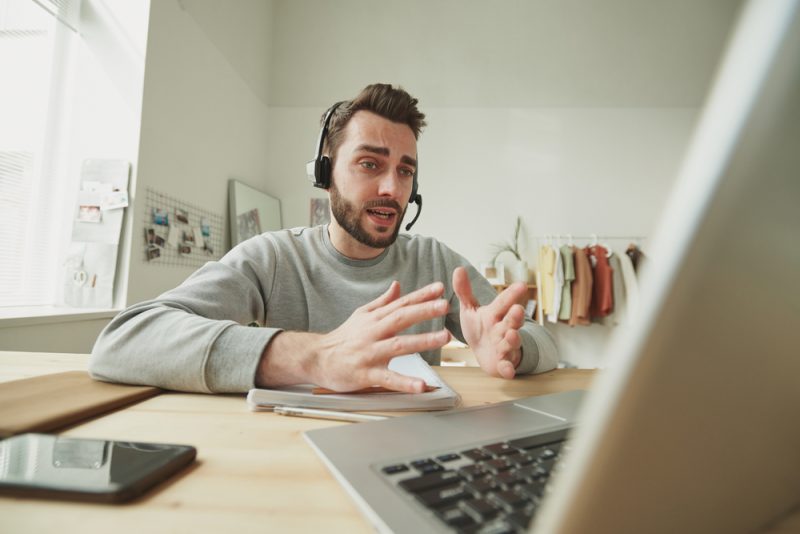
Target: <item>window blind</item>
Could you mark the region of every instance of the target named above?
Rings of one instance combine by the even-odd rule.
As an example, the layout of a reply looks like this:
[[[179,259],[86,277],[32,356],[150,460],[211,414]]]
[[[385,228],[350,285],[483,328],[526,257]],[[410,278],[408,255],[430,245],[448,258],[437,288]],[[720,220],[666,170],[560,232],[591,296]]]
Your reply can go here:
[[[59,73],[64,70],[59,62],[66,62],[66,57],[57,33],[64,33],[53,15],[66,16],[70,7],[58,7],[59,0],[0,0],[0,97],[0,182],[0,307],[46,305],[54,304],[59,265],[59,253],[63,239],[63,215],[72,201],[62,193],[63,172],[55,159],[63,111],[58,104],[62,100],[52,97],[62,89]],[[41,9],[44,3],[54,4],[55,11]]]
[[[71,30],[78,32],[78,28],[80,13],[80,6],[81,4],[79,0],[31,0],[43,8]]]

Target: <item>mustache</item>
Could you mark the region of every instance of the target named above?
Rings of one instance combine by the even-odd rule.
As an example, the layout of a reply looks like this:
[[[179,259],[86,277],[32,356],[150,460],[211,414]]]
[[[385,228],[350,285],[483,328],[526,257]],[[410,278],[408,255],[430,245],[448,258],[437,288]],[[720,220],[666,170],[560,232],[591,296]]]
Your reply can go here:
[[[392,199],[379,199],[375,200],[368,201],[363,204],[363,209],[372,209],[384,207],[389,208],[395,209],[398,213],[402,212],[402,208],[400,204],[396,201]]]

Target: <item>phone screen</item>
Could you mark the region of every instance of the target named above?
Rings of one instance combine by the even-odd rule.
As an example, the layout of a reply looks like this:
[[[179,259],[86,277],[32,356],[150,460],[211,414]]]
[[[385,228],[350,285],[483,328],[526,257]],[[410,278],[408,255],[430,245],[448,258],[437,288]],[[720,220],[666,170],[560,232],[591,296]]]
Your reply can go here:
[[[23,434],[0,441],[0,493],[34,497],[111,502],[119,502],[132,499],[194,461],[196,448],[186,445],[129,442],[76,438],[42,434]]]

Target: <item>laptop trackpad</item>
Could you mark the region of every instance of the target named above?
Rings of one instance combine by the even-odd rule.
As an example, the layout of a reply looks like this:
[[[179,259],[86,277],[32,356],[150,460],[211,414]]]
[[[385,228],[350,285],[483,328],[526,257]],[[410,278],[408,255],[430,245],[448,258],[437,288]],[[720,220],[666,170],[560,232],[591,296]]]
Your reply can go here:
[[[441,423],[451,425],[457,428],[470,428],[473,432],[478,431],[482,434],[501,433],[512,431],[526,431],[532,429],[549,427],[555,425],[563,425],[565,421],[563,418],[527,407],[514,404],[505,404],[456,412],[437,414],[436,417]]]

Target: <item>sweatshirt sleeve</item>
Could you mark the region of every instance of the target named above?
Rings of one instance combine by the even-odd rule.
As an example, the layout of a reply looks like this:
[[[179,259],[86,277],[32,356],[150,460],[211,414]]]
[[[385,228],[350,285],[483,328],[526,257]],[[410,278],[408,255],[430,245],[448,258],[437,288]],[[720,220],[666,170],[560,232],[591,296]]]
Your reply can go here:
[[[216,393],[246,391],[254,386],[255,373],[264,349],[272,338],[281,329],[247,327],[252,322],[264,324],[266,306],[275,272],[274,249],[270,244],[246,242],[233,250],[218,262],[209,262],[189,277],[185,282],[155,299],[131,306],[116,316],[101,333],[94,346],[89,364],[90,376],[99,380],[132,384],[152,385],[173,390]]]

